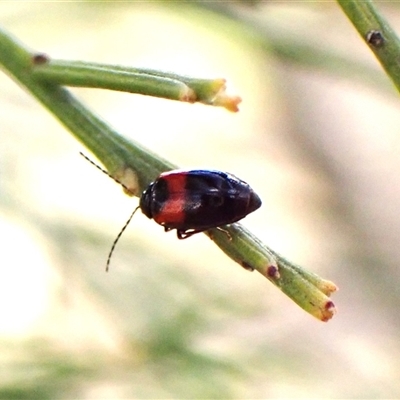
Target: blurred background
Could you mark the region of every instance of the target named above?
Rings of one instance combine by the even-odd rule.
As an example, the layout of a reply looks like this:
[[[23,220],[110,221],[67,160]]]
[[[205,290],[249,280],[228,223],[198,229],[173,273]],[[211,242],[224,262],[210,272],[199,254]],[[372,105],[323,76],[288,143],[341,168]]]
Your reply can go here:
[[[400,110],[398,94],[367,47],[335,2],[177,2],[131,2],[0,2],[0,25],[28,46],[56,58],[92,61],[168,70],[198,77],[227,78],[229,91],[243,98],[239,113],[231,113],[223,109],[100,90],[72,89],[75,94],[119,131],[180,166],[214,168],[231,172],[250,183],[263,199],[263,207],[243,222],[270,247],[294,262],[336,283],[341,290],[332,297],[340,312],[326,324],[305,313],[257,272],[250,273],[232,262],[203,234],[181,242],[138,212],[116,249],[109,274],[103,270],[111,244],[138,201],[124,196],[120,188],[79,156],[79,150],[88,153],[45,109],[4,74],[0,73],[0,303],[0,398],[4,399],[287,398],[395,398],[400,396],[399,286],[400,188]],[[399,33],[400,29],[399,4],[380,3],[379,8]]]

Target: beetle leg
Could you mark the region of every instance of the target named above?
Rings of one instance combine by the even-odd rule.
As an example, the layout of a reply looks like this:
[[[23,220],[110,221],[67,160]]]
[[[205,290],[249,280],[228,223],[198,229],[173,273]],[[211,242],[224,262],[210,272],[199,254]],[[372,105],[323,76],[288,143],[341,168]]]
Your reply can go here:
[[[225,233],[229,241],[232,241],[232,237],[228,230],[224,229],[220,227],[216,227],[216,229],[224,233],[224,235]]]
[[[188,238],[197,233],[203,232],[205,230],[181,230],[177,229],[177,236],[180,240]]]

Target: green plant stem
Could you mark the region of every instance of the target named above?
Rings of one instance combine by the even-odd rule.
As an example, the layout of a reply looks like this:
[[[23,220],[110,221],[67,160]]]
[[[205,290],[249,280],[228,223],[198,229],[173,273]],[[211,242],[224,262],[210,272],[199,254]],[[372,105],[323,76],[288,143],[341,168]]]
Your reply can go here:
[[[392,80],[400,92],[400,41],[396,34],[385,19],[380,13],[371,0],[337,0],[342,9],[353,24],[359,33],[374,53],[388,75]],[[382,41],[376,41],[370,40],[370,36],[373,32],[382,35]]]
[[[165,77],[150,75],[143,73],[137,73],[108,68],[107,69],[100,66],[89,65],[77,62],[70,62],[52,61],[47,64],[36,66],[32,71],[34,76],[41,78],[47,81],[66,86],[89,87],[123,91],[132,93],[143,94],[175,100],[195,102],[196,97],[193,91],[186,85],[178,80]]]
[[[112,175],[133,165],[140,171],[139,180],[139,190],[143,190],[148,184],[152,180],[158,175],[159,171],[173,169],[174,165],[144,149],[139,143],[128,141],[82,104],[67,90],[58,85],[36,79],[31,73],[34,54],[30,52],[9,35],[0,30],[0,65],[34,96],[69,130],[87,147],[94,153]]]
[[[336,285],[301,267],[290,262],[264,244],[248,230],[240,224],[234,224],[219,230],[213,230],[208,234],[216,244],[231,258],[247,269],[254,269],[268,279],[307,312],[319,319],[323,321],[329,320],[336,312],[334,304],[329,298],[330,294],[337,290]],[[223,231],[223,230],[229,231],[230,237]]]
[[[214,99],[225,86],[225,79],[200,79],[152,69],[136,68],[78,61],[50,60],[34,65],[32,70],[33,76],[51,82],[67,86],[90,87],[109,89],[149,95],[174,100],[193,102],[201,102],[205,104],[213,104]]]
[[[37,58],[6,33],[0,30],[0,66],[35,97],[67,127],[72,133],[76,137],[98,157],[112,175],[124,178],[127,170],[136,175],[138,182],[138,190],[142,190],[163,171],[173,169],[175,166],[134,142],[126,139],[119,134],[77,100],[73,95],[59,85],[37,77],[32,73],[33,65]],[[337,289],[335,285],[291,263],[272,251],[240,224],[234,224],[223,228],[229,233],[214,229],[207,232],[214,242],[231,258],[247,269],[256,270],[271,281],[305,310],[319,319],[325,321],[329,320],[335,313],[335,306],[328,296]]]

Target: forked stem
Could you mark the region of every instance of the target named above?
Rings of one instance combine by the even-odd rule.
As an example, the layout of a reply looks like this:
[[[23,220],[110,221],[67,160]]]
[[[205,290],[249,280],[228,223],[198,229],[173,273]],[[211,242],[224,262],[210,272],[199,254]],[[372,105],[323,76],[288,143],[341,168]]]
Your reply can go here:
[[[122,136],[82,104],[66,89],[53,80],[38,79],[33,72],[33,67],[41,57],[28,51],[5,32],[0,30],[0,66],[47,108],[78,139],[97,156],[112,177],[117,177],[117,181],[123,182],[129,193],[137,195],[162,172],[173,169],[175,166],[137,143]],[[231,258],[247,269],[255,269],[272,282],[301,307],[315,317],[323,321],[329,320],[335,313],[335,306],[328,296],[337,289],[334,284],[322,279],[302,268],[291,263],[271,250],[240,224],[233,224],[222,228],[230,233],[231,241],[225,233],[215,229],[206,232],[221,249]],[[116,244],[137,210],[136,208],[118,235],[109,254],[106,269],[108,270],[110,259]],[[125,185],[127,175],[131,184]]]

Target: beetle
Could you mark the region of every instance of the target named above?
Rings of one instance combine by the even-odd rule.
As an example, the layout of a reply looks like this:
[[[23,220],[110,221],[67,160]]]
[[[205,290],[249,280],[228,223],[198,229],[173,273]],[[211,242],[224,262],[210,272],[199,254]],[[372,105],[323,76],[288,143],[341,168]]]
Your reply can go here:
[[[200,170],[174,170],[162,173],[155,181],[151,183],[141,195],[139,207],[146,216],[164,227],[165,231],[176,229],[178,239],[185,239],[197,233],[238,221],[257,209],[261,206],[261,199],[248,184],[231,174],[215,170],[198,169]]]
[[[262,203],[260,198],[248,184],[230,173],[207,169],[189,170],[178,169],[161,173],[141,194],[139,204],[132,213],[114,241],[107,260],[106,271],[108,271],[112,254],[119,239],[129,224],[135,212],[139,209],[148,217],[164,227],[165,232],[176,229],[178,239],[185,239],[195,234],[236,222],[240,220],[260,207]],[[80,153],[84,158],[104,173],[123,186],[127,192],[131,192],[126,186],[92,161],[82,153]]]

